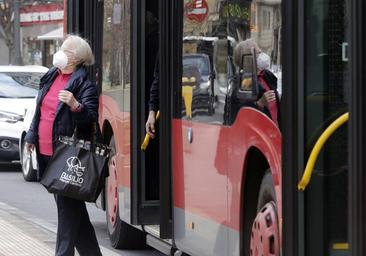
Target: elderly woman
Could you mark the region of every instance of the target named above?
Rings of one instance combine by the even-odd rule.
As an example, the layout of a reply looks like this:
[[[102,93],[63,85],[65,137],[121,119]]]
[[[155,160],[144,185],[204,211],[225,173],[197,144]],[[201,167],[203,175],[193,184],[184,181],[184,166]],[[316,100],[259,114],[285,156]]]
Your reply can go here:
[[[98,96],[96,86],[89,81],[85,67],[94,64],[94,57],[91,49],[88,43],[83,39],[77,36],[69,35],[62,45],[61,50],[54,54],[53,61],[53,66],[41,79],[36,108],[32,123],[25,139],[29,151],[36,150],[38,155],[39,175],[40,179],[47,165],[51,159],[56,141],[59,135],[71,136],[77,126],[78,137],[82,137],[87,139],[92,135],[93,123],[97,121],[98,112]],[[58,212],[58,224],[56,248],[56,256],[65,256],[74,255],[74,246],[78,250],[79,254],[91,256],[96,255],[101,255],[100,249],[96,238],[95,231],[90,221],[86,207],[85,202],[58,195],[55,196]]]

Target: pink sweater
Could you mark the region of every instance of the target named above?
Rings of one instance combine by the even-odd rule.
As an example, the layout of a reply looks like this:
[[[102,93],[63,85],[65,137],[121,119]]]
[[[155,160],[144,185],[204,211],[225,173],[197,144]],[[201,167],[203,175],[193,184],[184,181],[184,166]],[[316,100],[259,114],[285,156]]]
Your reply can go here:
[[[70,78],[71,74],[59,74],[51,86],[49,90],[46,94],[42,102],[41,109],[41,113],[39,125],[38,129],[39,141],[39,148],[40,154],[51,156],[53,154],[52,135],[53,125],[55,117],[55,113],[59,102],[58,97],[59,92],[64,89],[68,82]]]

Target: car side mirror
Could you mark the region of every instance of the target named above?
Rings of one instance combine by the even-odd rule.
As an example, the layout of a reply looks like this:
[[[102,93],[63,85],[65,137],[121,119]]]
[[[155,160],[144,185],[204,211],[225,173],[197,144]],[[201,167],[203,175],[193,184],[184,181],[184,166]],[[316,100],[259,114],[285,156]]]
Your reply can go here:
[[[240,68],[239,74],[239,78],[238,80],[239,84],[237,92],[237,98],[244,101],[256,101],[258,94],[258,85],[257,72],[256,53],[254,48],[251,49],[251,54],[243,54],[242,59],[242,64]]]

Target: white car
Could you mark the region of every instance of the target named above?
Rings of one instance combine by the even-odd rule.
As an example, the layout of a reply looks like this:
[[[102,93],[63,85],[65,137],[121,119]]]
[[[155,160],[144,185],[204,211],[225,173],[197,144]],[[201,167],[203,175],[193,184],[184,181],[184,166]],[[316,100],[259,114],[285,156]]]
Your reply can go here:
[[[40,66],[0,66],[0,162],[7,163],[19,162],[19,160],[25,160],[28,156],[19,153],[19,149],[22,147],[24,131],[28,130],[33,114],[35,106],[35,98],[38,92],[38,90],[40,79],[48,70],[47,68]],[[31,120],[26,120],[27,118]]]

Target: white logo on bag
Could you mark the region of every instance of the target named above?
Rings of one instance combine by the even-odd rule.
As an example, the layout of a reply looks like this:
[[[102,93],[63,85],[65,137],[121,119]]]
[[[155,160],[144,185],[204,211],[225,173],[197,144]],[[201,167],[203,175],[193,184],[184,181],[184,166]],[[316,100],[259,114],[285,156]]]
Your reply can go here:
[[[86,168],[81,166],[81,161],[76,157],[69,157],[66,162],[68,166],[68,172],[74,173],[79,177],[83,176],[85,169]]]
[[[83,176],[85,171],[85,167],[82,167],[80,159],[76,157],[71,157],[66,160],[66,163],[68,167],[67,172],[62,172],[60,179],[60,181],[61,181],[68,184],[75,185],[81,187],[84,181]]]

